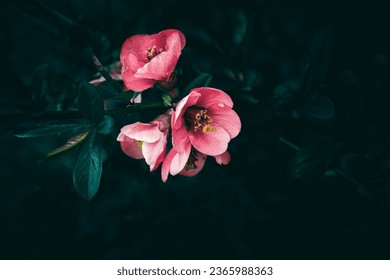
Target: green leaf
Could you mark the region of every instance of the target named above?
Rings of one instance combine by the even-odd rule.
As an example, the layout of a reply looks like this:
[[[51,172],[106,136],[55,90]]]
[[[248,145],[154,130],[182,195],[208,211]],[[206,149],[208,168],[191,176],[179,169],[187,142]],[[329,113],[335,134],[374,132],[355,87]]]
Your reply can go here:
[[[129,104],[131,99],[134,98],[139,95],[139,93],[134,92],[130,90],[129,91],[125,91],[120,93],[115,99],[116,100],[122,103]]]
[[[100,182],[102,172],[103,156],[103,151],[100,139],[97,135],[96,131],[93,131],[83,143],[81,143],[73,171],[73,182],[76,189],[79,194],[86,200],[90,200],[94,197],[98,190]]]
[[[47,120],[30,120],[21,124],[12,130],[12,132],[15,136],[23,138],[33,137],[37,137],[59,133],[60,133],[76,128],[87,129],[91,127],[92,123],[82,119],[62,119],[64,120],[56,119],[49,119]]]
[[[39,162],[43,162],[45,160],[58,154],[62,153],[71,149],[77,146],[83,142],[88,136],[91,131],[89,130],[72,137],[62,146],[52,151],[45,155],[45,157],[40,160],[39,161]]]
[[[98,133],[104,134],[108,134],[112,132],[113,131],[115,122],[113,117],[106,115],[105,115],[103,120],[99,125],[97,129],[98,129]]]
[[[110,98],[114,98],[118,96],[118,91],[113,87],[111,83],[107,81],[103,81],[97,86],[96,87],[97,90],[104,99]]]
[[[104,104],[103,99],[96,88],[92,85],[86,82],[82,82],[79,87],[79,96],[78,100],[79,108],[84,117],[97,123],[103,120],[104,114]]]
[[[316,98],[308,101],[302,106],[301,111],[302,112],[306,114],[315,118],[331,118],[334,114],[335,110],[333,102],[327,97],[325,96],[320,96]]]
[[[195,88],[202,87],[207,87],[210,83],[212,79],[212,75],[207,73],[203,73],[201,74],[189,83],[183,91],[183,96],[184,96],[188,95],[191,90]]]

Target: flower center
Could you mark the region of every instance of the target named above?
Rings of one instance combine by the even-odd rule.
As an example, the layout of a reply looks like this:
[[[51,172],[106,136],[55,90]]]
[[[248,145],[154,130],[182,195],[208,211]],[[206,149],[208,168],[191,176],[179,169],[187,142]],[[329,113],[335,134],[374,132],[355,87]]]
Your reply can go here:
[[[195,106],[190,106],[186,111],[184,114],[185,126],[187,130],[188,131],[192,130],[196,132],[201,129],[203,133],[207,133],[215,131],[216,129],[212,124],[212,120],[210,116],[208,114],[207,109],[202,108]]]
[[[146,62],[148,62],[153,58],[162,52],[163,52],[163,49],[161,48],[157,49],[157,48],[154,44],[153,46],[148,48],[146,52]]]
[[[139,149],[142,149],[143,141],[137,141],[137,145]]]

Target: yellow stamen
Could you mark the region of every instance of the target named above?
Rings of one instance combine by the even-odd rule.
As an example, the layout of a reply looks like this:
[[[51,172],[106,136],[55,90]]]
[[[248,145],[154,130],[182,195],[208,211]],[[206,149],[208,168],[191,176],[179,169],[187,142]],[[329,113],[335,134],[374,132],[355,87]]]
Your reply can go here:
[[[207,130],[210,128],[214,128],[209,124],[213,121],[212,120],[209,116],[208,117],[207,110],[203,109],[205,110],[201,110],[195,115],[195,119],[193,125],[195,133],[198,129],[202,128],[203,132],[209,132],[214,130]],[[209,126],[209,128],[206,128],[206,126]],[[202,127],[203,125],[203,129]]]
[[[142,149],[143,141],[137,141],[137,145],[139,149]]]
[[[215,127],[209,124],[208,124],[204,126],[202,130],[204,134],[205,133],[213,132],[217,129]]]

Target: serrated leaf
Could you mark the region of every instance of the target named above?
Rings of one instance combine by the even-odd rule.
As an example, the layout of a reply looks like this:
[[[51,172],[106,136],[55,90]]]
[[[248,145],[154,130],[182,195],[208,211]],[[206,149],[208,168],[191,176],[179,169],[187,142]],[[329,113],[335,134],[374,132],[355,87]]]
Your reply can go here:
[[[90,128],[93,124],[83,119],[65,119],[63,120],[49,119],[47,120],[30,120],[21,124],[12,130],[12,132],[15,136],[23,138],[44,136],[53,134],[60,133],[76,128]]]
[[[316,98],[308,101],[303,105],[300,111],[310,116],[317,118],[331,118],[334,114],[335,110],[333,102],[327,97],[325,96],[320,96]]]
[[[203,73],[201,74],[189,83],[183,91],[183,96],[184,96],[188,95],[191,90],[195,88],[202,87],[207,87],[210,83],[212,79],[212,75],[207,73]]]
[[[88,136],[90,132],[90,130],[84,132],[72,137],[62,146],[52,151],[45,155],[46,156],[39,161],[40,162],[41,162],[45,160],[58,154],[62,153],[71,149],[77,146],[83,142]]]
[[[79,88],[79,96],[78,100],[79,108],[84,117],[97,123],[103,120],[104,114],[104,104],[103,99],[96,88],[92,85],[85,82],[81,82]]]
[[[96,131],[93,131],[83,143],[79,146],[79,150],[76,161],[73,171],[73,182],[75,187],[77,191],[83,198],[87,200],[91,200],[96,194],[98,190],[100,182],[102,172],[103,156],[103,151],[100,139],[97,135]]]

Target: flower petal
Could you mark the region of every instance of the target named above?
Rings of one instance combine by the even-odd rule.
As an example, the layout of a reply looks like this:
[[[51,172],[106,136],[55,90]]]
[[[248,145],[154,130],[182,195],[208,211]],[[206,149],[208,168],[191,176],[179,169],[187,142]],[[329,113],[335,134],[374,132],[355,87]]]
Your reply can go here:
[[[132,138],[136,140],[151,143],[155,142],[160,139],[163,135],[161,131],[158,128],[158,123],[146,123],[136,122],[136,123],[124,126],[121,130],[121,134],[122,133],[128,137]]]
[[[122,45],[120,56],[120,60],[123,66],[125,60],[128,56],[129,54],[133,54],[138,60],[143,61],[146,57],[146,50],[150,47],[156,44],[156,36],[157,34],[152,35],[142,34],[138,34],[132,36],[125,40],[125,41]]]
[[[168,153],[165,158],[162,164],[161,173],[162,180],[164,183],[166,182],[170,171],[170,167],[173,159],[177,152],[176,151],[173,147]]]
[[[230,140],[230,136],[223,128],[219,127],[214,127],[216,128],[213,132],[204,133],[201,131],[194,133],[188,133],[192,145],[200,152],[206,155],[214,156],[219,155],[223,153],[227,150],[228,144]]]
[[[190,155],[191,150],[191,146],[189,143],[186,147],[186,148],[183,153],[179,153],[177,152],[174,156],[171,163],[170,170],[170,174],[174,176],[175,175],[176,175],[183,170],[187,162]]]
[[[156,81],[148,79],[144,79],[134,78],[133,76],[129,79],[124,78],[124,80],[123,80],[125,83],[127,88],[133,91],[137,92],[141,92],[153,87]]]
[[[134,74],[134,78],[152,79],[156,81],[168,81],[170,76],[174,70],[178,59],[178,55],[171,52],[167,51],[161,53],[155,57],[149,62],[142,67],[137,70]]]
[[[131,71],[127,71],[122,73],[123,81],[124,83],[126,88],[137,92],[141,92],[145,90],[153,87],[155,83],[155,80],[139,78],[134,77],[133,73],[129,72]]]
[[[192,92],[196,92],[201,94],[201,95],[197,102],[197,106],[203,107],[206,108],[213,105],[218,104],[222,104],[228,107],[232,108],[233,106],[233,102],[229,95],[222,91],[218,89],[207,87],[200,87],[202,88],[198,88],[192,89],[191,93]]]
[[[185,47],[186,41],[185,37],[182,32],[176,29],[169,29],[161,31],[157,35],[157,43],[164,43],[166,42],[168,37],[169,37],[173,34],[177,34],[179,37],[180,45],[180,49],[182,49]]]
[[[128,137],[124,136],[123,140],[120,143],[122,150],[126,155],[130,157],[135,159],[139,159],[143,158],[142,150],[141,149],[137,141]]]
[[[215,156],[215,159],[218,164],[222,165],[226,165],[230,163],[231,157],[229,152],[227,151],[223,153],[223,154]]]
[[[237,136],[239,133],[241,129],[241,122],[239,117],[235,111],[228,107],[226,107],[221,104],[219,105],[214,105],[210,107],[207,108],[214,125],[222,127],[229,133],[231,139]]]
[[[188,134],[184,126],[182,126],[177,129],[172,129],[172,143],[177,152],[181,153],[184,152],[185,149],[189,142]]]
[[[155,170],[162,161],[164,158],[166,149],[167,139],[167,133],[164,133],[166,134],[157,141],[153,143],[150,143],[144,142],[142,146],[142,153],[144,156],[146,162],[150,167],[150,171],[151,171]]]
[[[182,99],[180,101],[177,105],[175,109],[174,113],[172,113],[172,118],[171,120],[172,124],[172,128],[177,128],[183,126],[184,126],[183,114],[184,114],[186,109],[190,106],[196,104],[200,96],[200,93],[192,92]]]

